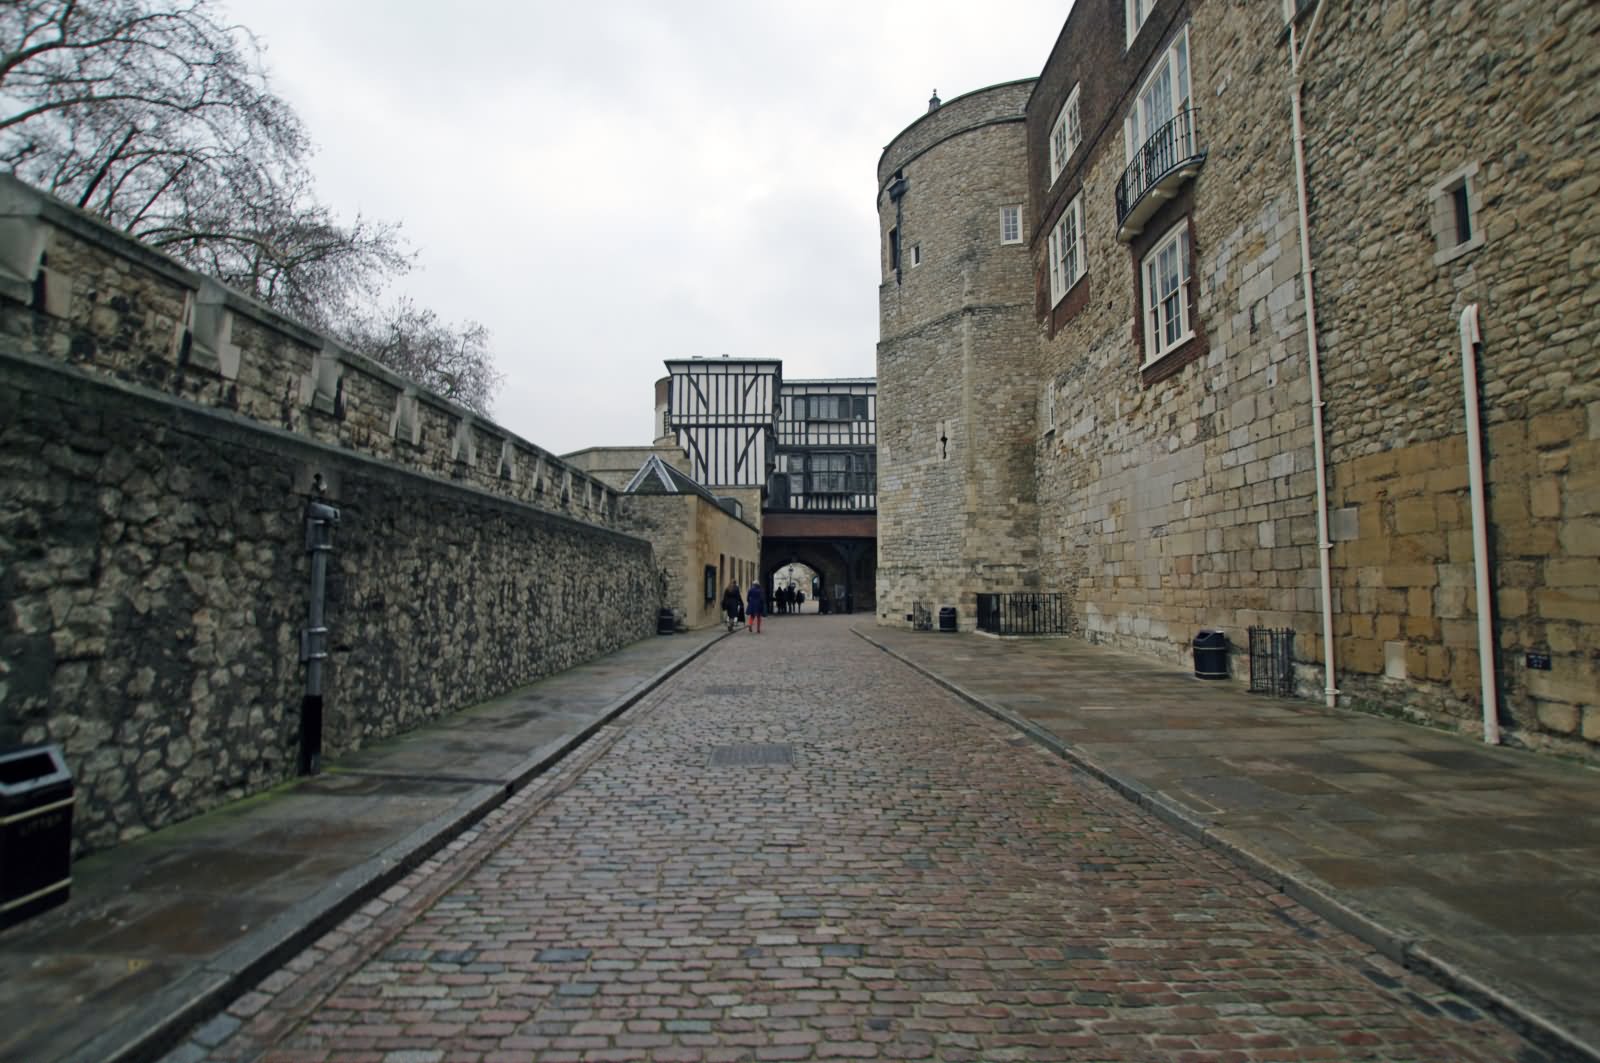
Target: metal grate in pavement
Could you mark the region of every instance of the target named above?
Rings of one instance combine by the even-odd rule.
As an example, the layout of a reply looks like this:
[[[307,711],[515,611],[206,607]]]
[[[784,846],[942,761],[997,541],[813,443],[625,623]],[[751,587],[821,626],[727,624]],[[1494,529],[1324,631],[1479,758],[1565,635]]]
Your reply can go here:
[[[720,746],[712,748],[709,764],[713,767],[787,766],[793,764],[793,746],[789,744],[757,744],[736,744]]]

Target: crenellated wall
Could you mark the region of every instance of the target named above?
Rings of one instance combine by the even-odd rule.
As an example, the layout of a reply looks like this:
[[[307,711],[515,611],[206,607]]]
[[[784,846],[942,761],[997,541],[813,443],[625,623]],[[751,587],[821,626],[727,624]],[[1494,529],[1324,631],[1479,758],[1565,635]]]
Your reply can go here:
[[[0,716],[0,744],[59,742],[76,779],[76,850],[96,850],[279,783],[296,772],[305,681],[299,646],[310,594],[305,515],[314,498],[340,509],[328,579],[324,755],[347,752],[651,635],[661,586],[650,544],[616,528],[617,492],[515,436],[127,240],[89,218],[9,180],[0,178]]]

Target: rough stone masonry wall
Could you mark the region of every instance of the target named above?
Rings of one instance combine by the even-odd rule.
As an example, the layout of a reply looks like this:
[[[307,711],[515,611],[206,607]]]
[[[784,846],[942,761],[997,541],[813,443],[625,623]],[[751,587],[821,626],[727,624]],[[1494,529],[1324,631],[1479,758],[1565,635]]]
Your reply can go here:
[[[0,335],[11,350],[59,361],[208,407],[239,413],[260,422],[424,473],[446,477],[552,512],[603,525],[615,519],[616,490],[500,427],[300,325],[169,260],[100,221],[0,174]]]
[[[306,620],[309,574],[303,515],[316,478],[341,512],[329,580],[325,751],[337,755],[609,651],[652,632],[657,585],[648,543],[483,490],[459,460],[449,480],[306,437],[306,411],[290,417],[295,432],[158,391],[186,378],[140,344],[171,341],[172,322],[153,309],[177,270],[136,250],[117,261],[96,259],[107,248],[84,244],[78,262],[99,266],[93,288],[75,287],[68,307],[26,288],[38,311],[0,294],[0,653],[0,744],[59,742],[78,786],[75,839],[79,853],[104,847],[277,783],[294,774],[304,677],[297,640]],[[127,383],[92,363],[90,345],[129,370]],[[53,272],[72,255],[57,254],[44,267]],[[39,356],[82,350],[80,359]]]
[[[1072,583],[1085,636],[1175,661],[1188,659],[1190,641],[1200,628],[1225,629],[1237,655],[1252,624],[1295,627],[1301,657],[1315,661],[1318,599],[1314,479],[1286,93],[1283,80],[1262,67],[1279,59],[1271,45],[1281,21],[1273,5],[1189,4],[1190,73],[1208,159],[1194,183],[1146,224],[1146,234],[1158,235],[1187,217],[1193,241],[1191,307],[1202,352],[1196,360],[1147,385],[1136,333],[1138,250],[1118,241],[1114,189],[1126,163],[1120,120],[1145,70],[1122,69],[1123,96],[1089,95],[1104,112],[1084,111],[1084,127],[1106,131],[1087,147],[1082,179],[1088,271],[1062,305],[1080,304],[1050,337],[1050,319],[1042,320],[1043,389],[1054,391],[1055,426],[1038,437],[1041,544],[1049,583]],[[1081,7],[1072,14],[1079,36],[1121,35],[1120,10]],[[1163,6],[1141,33],[1141,53],[1154,54],[1184,22]],[[1047,71],[1042,80],[1063,94],[1086,73],[1062,79]],[[1034,250],[1042,279],[1047,247],[1042,232]],[[1060,100],[1039,99],[1052,121]],[[1042,142],[1034,144],[1033,165],[1044,166]],[[1236,655],[1235,675],[1248,668]]]
[[[894,140],[880,162],[880,235],[900,225],[903,266],[898,284],[886,258],[880,295],[878,560],[876,598],[880,622],[903,623],[917,601],[933,612],[955,605],[962,628],[972,628],[976,592],[1017,590],[1035,585],[1037,532],[1030,445],[1035,427],[1030,269],[1025,244],[1001,244],[1000,207],[1027,207],[1021,114],[1031,82],[1016,82],[961,96],[920,120]],[[898,212],[885,191],[898,170],[910,182]],[[913,244],[920,248],[921,264],[911,266]]]
[[[1480,363],[1502,716],[1523,742],[1592,751],[1600,740],[1600,357],[1595,322],[1600,310],[1600,161],[1594,87],[1600,82],[1600,7],[1572,0],[1474,0],[1449,4],[1328,5],[1307,72],[1306,117],[1335,507],[1346,532],[1332,555],[1342,593],[1339,685],[1360,700],[1474,728],[1480,708],[1458,320],[1465,305],[1478,304],[1483,338]],[[1469,167],[1482,247],[1442,262],[1432,223],[1437,184]],[[1550,671],[1529,669],[1527,653],[1548,654]]]

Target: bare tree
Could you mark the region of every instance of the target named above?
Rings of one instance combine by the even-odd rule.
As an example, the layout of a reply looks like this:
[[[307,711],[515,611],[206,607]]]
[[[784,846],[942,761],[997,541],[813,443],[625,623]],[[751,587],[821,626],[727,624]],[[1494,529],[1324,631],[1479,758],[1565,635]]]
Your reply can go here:
[[[412,300],[401,298],[377,314],[362,314],[350,319],[339,332],[340,338],[354,349],[486,417],[491,415],[493,396],[503,379],[494,367],[487,328],[471,320],[456,326],[441,320],[435,312],[417,306]]]
[[[344,225],[314,197],[307,165],[309,138],[291,106],[271,92],[255,40],[246,29],[221,21],[214,0],[0,0],[0,162],[24,179],[101,216],[146,242],[297,319],[341,335],[401,372],[485,413],[498,383],[482,326],[469,323],[456,330],[408,301],[375,315],[370,309],[386,282],[410,269],[414,256],[402,243],[397,225],[361,218]]]
[[[139,238],[293,316],[324,326],[336,321],[354,302],[411,264],[395,226],[360,219],[344,227],[312,195],[306,165],[310,142],[294,110],[270,90],[249,33],[218,20],[211,0],[15,0],[0,4],[0,161],[20,177],[107,219]]]

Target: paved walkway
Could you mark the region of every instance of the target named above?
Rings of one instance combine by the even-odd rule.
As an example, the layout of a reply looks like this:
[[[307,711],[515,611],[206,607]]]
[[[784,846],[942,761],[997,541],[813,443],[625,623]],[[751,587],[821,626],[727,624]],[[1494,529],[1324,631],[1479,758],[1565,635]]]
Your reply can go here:
[[[717,630],[646,639],[612,655],[327,765],[323,775],[295,782],[77,862],[69,904],[0,933],[0,1059],[8,1063],[100,1063],[151,1058],[343,918],[382,891],[546,770],[715,640]]]
[[[78,863],[72,903],[0,935],[0,1061],[143,1061],[252,1060],[632,1059],[673,1060],[858,1058],[963,1060],[1140,1059],[1593,1059],[1600,1006],[1600,776],[1588,769],[1364,716],[1262,698],[1075,641],[1025,642],[879,629],[857,616],[770,620],[766,636],[662,636],[330,767],[328,772]],[[868,639],[1009,724],[975,714],[864,641]],[[1473,1004],[1531,1032],[1546,1052],[1520,1043]],[[1039,752],[1013,726],[1087,771]]]
[[[1073,640],[1002,640],[971,634],[921,633],[857,625],[858,634],[996,716],[1011,721],[1164,819],[1225,854],[1410,969],[1420,970],[1583,1059],[1600,1057],[1600,771],[1541,754],[1517,751],[1365,714],[1329,711],[1318,704],[1251,695],[1235,684],[1198,680],[1182,669]]]

